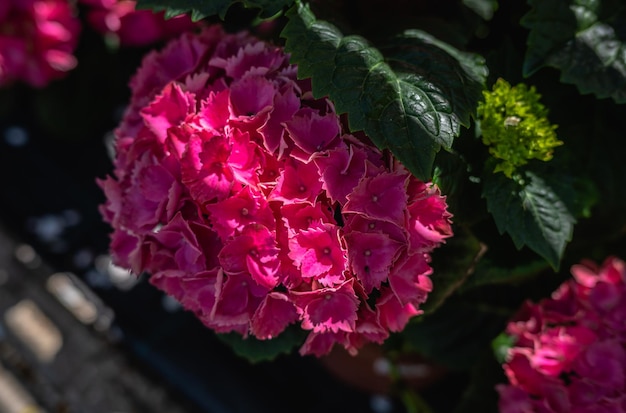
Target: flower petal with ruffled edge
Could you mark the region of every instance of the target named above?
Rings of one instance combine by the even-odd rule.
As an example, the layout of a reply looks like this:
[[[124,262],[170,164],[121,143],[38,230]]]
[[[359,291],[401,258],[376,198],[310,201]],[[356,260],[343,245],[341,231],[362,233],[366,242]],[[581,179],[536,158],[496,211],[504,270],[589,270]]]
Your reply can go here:
[[[332,216],[332,208],[328,205],[326,205],[321,202],[317,202],[313,205],[306,203],[295,203],[282,205],[280,209],[283,219],[286,223],[289,230],[295,232],[309,228],[312,225],[316,223],[334,223],[334,220]]]
[[[158,138],[159,142],[164,142],[167,136],[168,129],[173,126],[177,126],[184,121],[187,116],[195,112],[195,107],[196,103],[194,94],[182,90],[178,83],[170,82],[163,90],[149,105],[143,108],[140,112],[145,124],[154,135]]]
[[[417,199],[408,205],[408,222],[407,226],[410,234],[410,250],[424,252],[431,250],[440,244],[447,238],[452,237],[452,231],[450,219],[452,215],[447,211],[447,205],[444,197],[440,195],[438,189],[431,187],[425,187],[423,192],[414,195]]]
[[[357,317],[357,312],[359,301],[355,293],[352,285],[355,280],[351,279],[338,286],[333,288],[329,287],[307,292],[292,291],[290,296],[297,307],[302,320],[302,328],[306,330],[312,330],[316,333],[345,331],[350,332],[354,331]]]
[[[235,179],[242,184],[251,186],[257,189],[259,180],[258,173],[261,168],[261,163],[263,158],[261,154],[261,147],[251,140],[248,132],[243,132],[237,129],[232,129],[229,134],[229,140],[231,147],[231,151],[228,159],[228,163]]]
[[[231,274],[224,277],[226,278],[219,292],[214,310],[207,321],[216,331],[221,333],[232,331],[237,331],[245,337],[248,333],[250,320],[262,301],[264,296],[268,293],[268,289],[255,283],[247,274]]]
[[[273,107],[274,98],[277,93],[276,85],[271,81],[265,78],[258,76],[249,76],[235,82],[230,87],[230,103],[229,108],[231,121],[234,121],[253,124],[256,129],[260,127],[266,122]]]
[[[389,274],[389,284],[392,290],[402,305],[411,303],[416,306],[420,305],[426,301],[428,294],[433,290],[433,285],[429,276],[433,271],[429,264],[427,254],[414,254],[412,255],[404,254],[394,265]]]
[[[280,334],[291,324],[298,320],[298,314],[295,306],[286,294],[278,292],[269,292],[265,297],[255,312],[250,325],[251,331],[254,336],[261,340],[272,339]]]
[[[297,232],[294,236],[289,239],[289,251],[288,255],[293,261],[296,266],[301,272],[303,278],[310,278],[318,281],[327,287],[344,281],[345,259],[345,253],[341,247],[338,233],[340,229],[336,225],[317,223],[307,229]]]
[[[276,245],[274,236],[267,228],[262,225],[256,223],[245,226],[240,235],[226,242],[219,254],[219,260],[227,274],[240,274],[249,273],[258,284],[268,288],[272,288],[276,286],[279,280],[277,275],[280,262],[278,258],[279,251]]]
[[[340,131],[339,120],[334,113],[330,113],[321,115],[311,108],[302,108],[288,121],[284,123],[286,130],[296,146],[290,155],[303,162],[309,162],[313,154],[329,149],[337,144],[337,137]]]
[[[388,278],[391,267],[398,256],[403,244],[393,240],[385,234],[381,233],[362,233],[354,231],[344,235],[348,256],[348,260],[350,267],[363,286],[365,292],[369,294],[374,288],[377,288]]]
[[[392,222],[400,226],[404,225],[408,197],[406,191],[406,186],[408,175],[392,172],[385,172],[376,176],[363,178],[350,194],[347,197],[347,201],[343,208],[343,213],[356,213],[361,214],[369,218]]]
[[[285,129],[283,125],[286,121],[290,120],[300,107],[301,101],[294,89],[294,85],[291,84],[286,86],[274,96],[273,109],[267,122],[259,129],[259,133],[262,135],[265,148],[271,153],[277,153],[281,157],[281,149],[287,145],[284,139]]]
[[[269,228],[274,228],[276,224],[273,214],[268,203],[262,194],[247,186],[236,194],[222,201],[212,204],[207,205],[206,208],[210,215],[210,220],[214,229],[222,239],[228,239],[240,233],[244,227],[250,224],[257,223]]]
[[[201,132],[191,136],[181,160],[181,166],[182,182],[188,187],[191,197],[202,205],[211,202],[223,200],[228,197],[233,186],[233,174],[227,163],[230,150],[226,137],[214,136]]]
[[[323,187],[332,201],[337,202],[343,205],[347,200],[347,195],[351,193],[357,185],[361,178],[365,177],[367,155],[366,151],[353,145],[347,146],[343,144],[338,147],[321,154],[315,157],[314,161],[322,177]]]
[[[267,198],[270,200],[277,200],[285,203],[306,202],[313,205],[321,190],[322,185],[316,167],[313,163],[307,164],[302,163],[289,157],[285,163],[283,174],[279,178],[276,186]]]
[[[411,303],[403,305],[389,288],[385,287],[380,289],[380,297],[377,299],[375,308],[378,314],[378,320],[381,326],[389,331],[396,332],[402,331],[411,318],[424,312],[418,309]]]

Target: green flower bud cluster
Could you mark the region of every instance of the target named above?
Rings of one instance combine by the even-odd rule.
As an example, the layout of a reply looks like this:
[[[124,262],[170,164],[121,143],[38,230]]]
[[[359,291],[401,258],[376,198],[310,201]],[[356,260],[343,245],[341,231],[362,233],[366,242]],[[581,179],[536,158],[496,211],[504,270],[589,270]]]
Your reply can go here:
[[[526,84],[519,84],[513,87],[503,79],[498,79],[494,85],[492,91],[483,91],[484,101],[479,104],[478,111],[483,143],[489,147],[490,154],[501,161],[496,166],[493,172],[503,172],[507,177],[511,177],[517,167],[525,164],[531,159],[537,159],[545,161],[552,159],[553,149],[564,142],[557,140],[556,131],[557,125],[552,125],[547,118],[548,111],[546,107],[538,101],[541,97],[533,87],[528,88]]]

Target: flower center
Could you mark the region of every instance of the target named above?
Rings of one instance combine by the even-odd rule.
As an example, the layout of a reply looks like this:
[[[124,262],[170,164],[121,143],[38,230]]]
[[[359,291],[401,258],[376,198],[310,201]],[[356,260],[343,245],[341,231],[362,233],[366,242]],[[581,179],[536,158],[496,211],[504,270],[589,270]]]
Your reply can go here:
[[[368,257],[371,256],[371,250],[367,249],[369,250],[365,250],[364,253],[364,255]]]
[[[372,201],[375,202],[379,201],[377,200],[379,199],[377,195],[373,195],[372,197]]]
[[[241,215],[243,216],[247,216],[249,214],[249,210],[245,207],[241,209]]]
[[[323,249],[323,253],[326,255],[330,254],[331,251],[330,248],[327,247]]]

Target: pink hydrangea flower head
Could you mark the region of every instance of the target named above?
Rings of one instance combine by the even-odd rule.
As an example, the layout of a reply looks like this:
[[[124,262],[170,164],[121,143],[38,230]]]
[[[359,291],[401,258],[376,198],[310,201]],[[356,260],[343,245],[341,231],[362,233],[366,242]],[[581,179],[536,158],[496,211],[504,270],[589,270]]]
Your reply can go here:
[[[112,225],[111,257],[137,274],[147,272],[153,285],[175,298],[208,327],[219,333],[232,332],[265,340],[275,338],[291,327],[309,332],[299,352],[320,356],[339,344],[354,354],[368,342],[382,343],[392,332],[402,331],[411,318],[421,313],[420,307],[433,287],[429,253],[452,235],[445,199],[434,185],[416,180],[389,154],[378,151],[364,134],[351,134],[329,100],[313,98],[309,82],[297,80],[297,69],[281,49],[257,40],[246,33],[227,34],[217,26],[209,26],[196,34],[184,33],[159,50],[148,54],[130,83],[132,97],[116,134],[116,155],[112,174],[98,182],[107,197],[100,209],[104,220]]]
[[[615,257],[608,257],[601,266],[586,260],[571,267],[573,278],[565,282],[549,297],[536,304],[527,302],[511,321],[505,331],[516,339],[514,346],[508,350],[507,358],[503,366],[509,381],[508,385],[499,385],[497,389],[500,396],[499,406],[501,412],[545,412],[550,413],[573,412],[624,412],[626,396],[626,327],[623,297],[626,293],[626,267],[623,261]]]
[[[0,86],[10,84],[17,81],[25,82],[31,86],[39,88],[46,86],[50,81],[62,78],[77,65],[77,60],[73,54],[76,48],[80,31],[80,23],[70,3],[65,0],[5,0],[0,8]]]

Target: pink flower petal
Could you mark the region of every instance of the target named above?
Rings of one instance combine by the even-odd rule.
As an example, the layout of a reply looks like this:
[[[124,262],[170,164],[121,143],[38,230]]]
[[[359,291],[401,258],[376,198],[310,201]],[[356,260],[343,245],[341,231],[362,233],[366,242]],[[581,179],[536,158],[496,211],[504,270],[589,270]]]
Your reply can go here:
[[[251,224],[243,228],[242,234],[227,242],[219,254],[219,259],[224,269],[227,274],[238,274],[249,273],[254,280],[260,285],[268,288],[272,288],[276,286],[278,282],[278,271],[280,262],[274,236],[267,228],[259,224]]]
[[[361,178],[365,177],[367,152],[366,151],[353,145],[348,146],[342,145],[314,158],[314,161],[322,177],[323,187],[327,192],[330,199],[334,202],[338,202],[343,205],[347,201],[346,197],[353,191],[358,184]]]
[[[342,282],[344,279],[343,273],[345,269],[345,254],[340,245],[338,230],[337,226],[330,224],[323,224],[319,223],[312,226],[308,229],[300,231],[293,236],[289,241],[289,251],[288,255],[293,261],[296,266],[302,273],[302,277],[307,278],[311,278],[319,281],[324,285],[331,285]]]
[[[293,150],[291,155],[304,162],[308,162],[312,155],[316,153],[332,147],[337,143],[337,137],[340,129],[338,117],[333,113],[321,115],[316,111],[310,108],[302,108],[293,116],[291,120],[285,122],[284,124],[287,131],[299,150]]]
[[[213,136],[201,133],[190,136],[185,153],[181,161],[181,167],[182,181],[188,188],[192,197],[201,205],[225,199],[229,196],[233,183],[233,174],[227,164],[228,157],[230,153],[227,141],[223,136]]]
[[[210,219],[215,230],[222,239],[227,239],[240,234],[244,227],[250,224],[258,223],[268,228],[275,228],[275,220],[272,212],[267,202],[263,196],[249,187],[246,187],[236,194],[222,201],[205,206],[210,215]]]
[[[350,267],[363,286],[366,293],[370,293],[372,289],[380,287],[381,283],[387,279],[393,263],[397,258],[400,252],[402,245],[385,234],[379,233],[362,233],[353,231],[344,235]]]
[[[309,292],[302,292],[292,291],[291,296],[302,315],[302,328],[306,330],[313,330],[313,332],[331,332],[336,333],[340,331],[352,332],[355,328],[359,300],[356,296],[352,286],[353,280],[348,280],[339,286],[334,288],[324,288]]]
[[[298,316],[295,305],[289,299],[285,294],[277,292],[270,292],[264,299],[257,309],[251,321],[251,331],[253,335],[259,339],[270,339],[274,338],[280,334],[291,324],[298,320]]]
[[[343,209],[342,213],[357,213],[365,216],[369,218],[391,222],[401,226],[404,225],[405,216],[405,212],[407,208],[407,201],[406,184],[408,176],[403,174],[385,172],[373,177],[367,177],[362,179],[352,193],[347,196],[348,200]]]
[[[304,164],[291,158],[287,159],[283,173],[278,180],[276,187],[269,196],[269,200],[279,200],[285,203],[306,202],[313,205],[321,190],[322,184],[320,180],[316,166],[312,163],[308,164]]]

